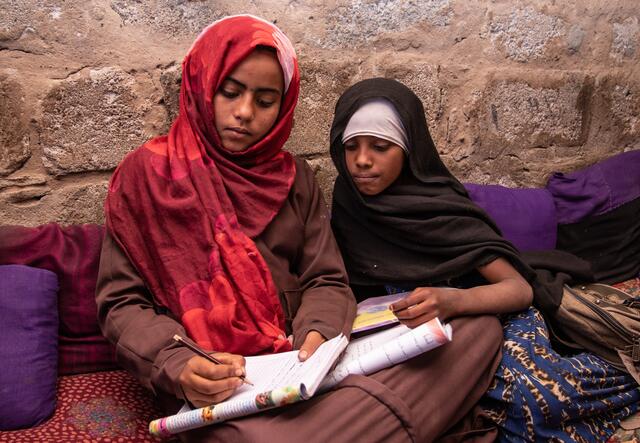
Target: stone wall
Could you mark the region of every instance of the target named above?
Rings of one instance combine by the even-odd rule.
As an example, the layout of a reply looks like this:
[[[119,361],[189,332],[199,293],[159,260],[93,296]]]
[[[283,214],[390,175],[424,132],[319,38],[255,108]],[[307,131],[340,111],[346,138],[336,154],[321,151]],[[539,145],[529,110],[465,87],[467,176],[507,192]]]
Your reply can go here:
[[[251,13],[276,22],[292,40],[299,54],[302,77],[302,91],[294,131],[286,148],[309,159],[328,198],[334,173],[327,151],[328,132],[335,100],[348,85],[371,76],[395,77],[413,88],[423,100],[434,139],[448,167],[464,181],[520,186],[542,186],[551,171],[570,171],[622,151],[640,148],[640,8],[635,0],[578,0],[571,2],[516,0],[225,0],[221,1],[173,0],[0,0],[0,153],[0,222],[33,225],[53,221],[64,223],[103,222],[102,205],[109,176],[122,157],[146,139],[165,132],[177,111],[181,61],[197,33],[212,21],[228,14]]]

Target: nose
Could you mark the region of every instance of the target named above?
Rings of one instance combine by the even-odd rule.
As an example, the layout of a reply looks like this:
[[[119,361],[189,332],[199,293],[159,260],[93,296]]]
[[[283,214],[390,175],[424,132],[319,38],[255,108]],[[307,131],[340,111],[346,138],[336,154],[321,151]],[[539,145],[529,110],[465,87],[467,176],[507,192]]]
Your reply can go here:
[[[244,121],[251,121],[254,116],[254,105],[252,96],[248,93],[244,93],[236,102],[236,106],[234,108],[234,117],[239,120]]]
[[[356,151],[354,160],[357,167],[360,168],[367,168],[371,167],[372,163],[371,157],[366,147],[359,147]]]

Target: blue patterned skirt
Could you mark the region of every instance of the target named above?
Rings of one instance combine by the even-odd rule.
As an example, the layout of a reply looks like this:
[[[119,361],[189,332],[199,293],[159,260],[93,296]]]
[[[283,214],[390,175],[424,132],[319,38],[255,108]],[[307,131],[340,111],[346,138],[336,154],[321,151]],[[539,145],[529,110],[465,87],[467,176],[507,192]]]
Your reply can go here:
[[[511,316],[504,322],[504,335],[503,356],[492,385],[481,402],[481,406],[498,425],[500,429],[499,442],[526,442],[533,441],[556,442],[604,442],[613,434],[622,419],[636,412],[640,405],[640,388],[631,376],[613,367],[596,355],[586,352],[564,358],[551,348],[548,331],[540,314],[534,307],[522,313]]]

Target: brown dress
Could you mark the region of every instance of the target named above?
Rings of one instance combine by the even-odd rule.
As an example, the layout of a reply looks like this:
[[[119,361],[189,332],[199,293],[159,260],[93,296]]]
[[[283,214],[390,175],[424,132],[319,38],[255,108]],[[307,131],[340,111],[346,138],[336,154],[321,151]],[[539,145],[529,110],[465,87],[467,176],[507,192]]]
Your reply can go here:
[[[302,403],[186,433],[179,437],[187,441],[254,442],[287,442],[408,441],[425,442],[458,430],[464,434],[479,426],[470,411],[489,385],[499,361],[502,330],[497,318],[490,316],[457,319],[453,321],[454,340],[441,348],[368,377],[350,376],[333,391]],[[330,228],[328,212],[312,172],[303,160],[296,160],[297,175],[288,199],[278,214],[261,235],[254,240],[271,271],[285,312],[287,333],[294,335],[294,347],[299,347],[309,330],[316,330],[327,338],[349,332],[355,312],[355,301],[348,286],[344,266]],[[136,376],[142,384],[154,392],[169,414],[176,413],[184,397],[177,379],[185,364],[194,355],[188,350],[172,342],[173,334],[185,334],[184,328],[169,312],[155,304],[152,297],[126,255],[107,232],[103,247],[97,289],[98,316],[103,333],[115,346],[120,364]],[[493,438],[492,429],[487,433],[481,430],[465,436],[477,435],[489,441]]]

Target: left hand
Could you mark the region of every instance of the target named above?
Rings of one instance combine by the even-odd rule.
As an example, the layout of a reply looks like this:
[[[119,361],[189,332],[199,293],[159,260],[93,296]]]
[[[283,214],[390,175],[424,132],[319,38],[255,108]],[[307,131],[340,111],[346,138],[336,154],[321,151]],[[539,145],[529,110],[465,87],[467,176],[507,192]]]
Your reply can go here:
[[[436,317],[443,321],[454,315],[455,311],[455,301],[457,293],[457,289],[430,287],[418,287],[409,295],[405,298],[392,304],[390,308],[401,322],[412,329]]]
[[[318,332],[312,329],[307,335],[304,342],[301,346],[299,351],[298,356],[299,361],[304,361],[308,359],[317,349],[320,345],[327,340]]]

